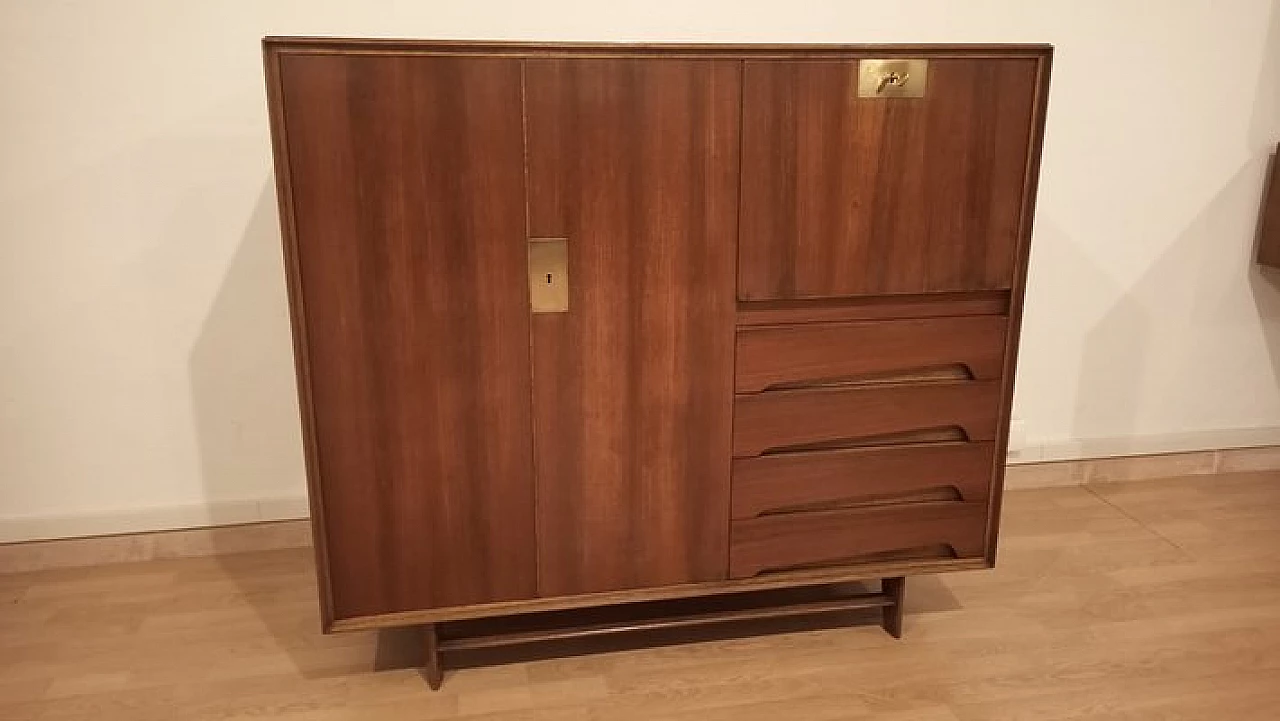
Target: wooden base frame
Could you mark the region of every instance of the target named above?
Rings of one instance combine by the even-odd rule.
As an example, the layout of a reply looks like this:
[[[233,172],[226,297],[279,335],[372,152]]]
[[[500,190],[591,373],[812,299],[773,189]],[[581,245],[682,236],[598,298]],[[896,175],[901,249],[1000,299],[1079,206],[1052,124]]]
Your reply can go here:
[[[884,630],[896,639],[900,639],[902,635],[902,630],[905,596],[906,577],[894,577],[881,580],[881,593],[887,597],[889,603],[882,607],[882,626]]]
[[[439,647],[438,624],[427,624],[422,627],[424,656],[424,664],[421,672],[432,690],[437,690],[441,687],[443,679],[443,670]]]
[[[648,632],[692,631],[735,624],[809,618],[867,610],[880,610],[882,628],[894,638],[901,638],[906,577],[881,578],[879,591],[858,590],[850,593],[845,585],[825,586],[798,590],[807,597],[786,598],[759,592],[718,598],[716,603],[707,604],[708,599],[682,599],[678,601],[631,604],[599,610],[605,620],[587,619],[586,623],[564,623],[565,613],[543,614],[537,619],[515,617],[499,621],[494,629],[494,619],[459,622],[456,628],[446,629],[447,622],[421,625],[424,655],[422,673],[432,690],[439,690],[443,681],[445,655],[454,652],[473,652],[554,642],[581,641]],[[673,604],[686,604],[703,600],[708,609],[682,610]]]

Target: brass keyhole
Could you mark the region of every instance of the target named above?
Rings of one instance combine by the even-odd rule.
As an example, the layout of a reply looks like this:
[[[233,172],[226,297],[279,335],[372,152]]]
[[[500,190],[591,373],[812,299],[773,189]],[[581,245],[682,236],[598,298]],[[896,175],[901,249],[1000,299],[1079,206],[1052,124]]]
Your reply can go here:
[[[882,93],[886,86],[890,86],[901,87],[905,86],[910,76],[909,73],[899,73],[896,71],[891,71],[881,75],[876,90],[877,93]]]
[[[527,281],[529,285],[531,312],[536,313],[568,312],[569,281],[567,244],[565,238],[530,238],[528,245],[528,272]]]

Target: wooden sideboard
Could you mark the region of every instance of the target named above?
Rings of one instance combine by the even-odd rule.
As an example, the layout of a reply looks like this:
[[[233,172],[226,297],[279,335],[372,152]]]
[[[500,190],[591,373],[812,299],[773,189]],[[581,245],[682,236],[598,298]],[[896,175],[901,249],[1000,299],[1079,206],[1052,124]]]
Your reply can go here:
[[[432,686],[440,684],[439,651],[502,642],[501,633],[470,640],[444,632],[448,622],[553,611],[884,579],[880,592],[780,606],[783,615],[878,606],[895,635],[900,629],[903,576],[990,566],[995,558],[1003,469],[1051,56],[1048,46],[593,45],[267,38],[265,59],[324,630],[423,625]],[[770,612],[759,607],[665,616],[650,623],[680,626]]]

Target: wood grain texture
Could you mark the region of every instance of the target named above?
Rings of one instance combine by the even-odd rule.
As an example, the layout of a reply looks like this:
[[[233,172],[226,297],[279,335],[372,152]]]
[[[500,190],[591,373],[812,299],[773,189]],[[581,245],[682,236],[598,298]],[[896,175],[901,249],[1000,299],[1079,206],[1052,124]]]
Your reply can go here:
[[[716,580],[725,574],[732,377],[740,64],[726,61],[531,60],[526,63],[530,235],[568,238],[570,293],[569,312],[534,316],[533,334],[540,595],[549,596]]]
[[[986,503],[938,502],[836,510],[776,514],[731,522],[730,575],[735,578],[749,577],[768,571],[823,564],[857,563],[874,554],[902,552],[945,546],[959,558],[982,555],[986,522]]]
[[[960,501],[986,501],[994,459],[991,443],[961,443],[899,447],[874,447],[828,451],[803,452],[734,460],[731,492],[732,518],[738,519],[803,507],[899,497],[939,488],[952,489]]]
[[[858,380],[893,372],[914,371],[955,366],[967,373],[971,379],[988,380],[999,377],[1002,368],[1006,319],[999,316],[966,317],[842,323],[814,323],[738,330],[736,341],[735,385],[738,393],[759,392],[776,385]]]
[[[858,320],[924,318],[978,315],[1008,315],[1010,291],[978,292],[875,296],[861,296],[842,298],[739,302],[737,309],[737,325],[742,326],[769,325],[793,323],[850,321]]]
[[[365,627],[419,619],[440,619],[538,607],[569,607],[669,594],[726,592],[737,586],[724,584],[728,509],[728,463],[731,432],[732,378],[713,369],[732,365],[732,327],[735,316],[743,324],[799,323],[881,317],[941,317],[1011,313],[1001,372],[993,372],[990,353],[959,362],[982,378],[1002,378],[993,431],[986,430],[987,395],[977,394],[967,405],[945,390],[938,415],[927,407],[934,402],[910,391],[900,397],[860,395],[860,403],[871,401],[870,413],[882,417],[869,426],[862,418],[851,419],[869,408],[827,398],[809,409],[822,417],[792,424],[812,439],[763,447],[759,452],[813,445],[838,445],[850,440],[884,436],[955,427],[971,437],[993,437],[1002,451],[1006,442],[1016,342],[1048,73],[1048,50],[1041,46],[998,47],[732,46],[611,46],[585,45],[271,39],[266,44],[278,167],[287,170],[280,186],[297,346],[308,350],[299,357],[299,376],[315,515],[326,627]],[[522,591],[496,589],[507,581],[460,579],[450,559],[434,551],[457,533],[442,533],[427,549],[401,549],[397,557],[382,556],[384,569],[364,572],[374,583],[343,593],[369,603],[371,610],[345,610],[329,597],[337,582],[325,575],[324,567],[355,566],[350,559],[329,559],[326,547],[333,536],[323,521],[336,512],[330,499],[344,493],[366,505],[353,510],[366,520],[339,522],[349,528],[377,527],[377,539],[367,540],[365,549],[403,546],[399,541],[422,542],[429,534],[400,532],[382,519],[369,520],[368,510],[380,504],[352,489],[333,491],[315,479],[329,471],[331,450],[322,436],[336,427],[351,430],[362,418],[336,422],[319,417],[331,413],[332,404],[322,399],[323,393],[334,393],[336,360],[312,361],[315,329],[321,327],[315,307],[303,298],[308,273],[347,279],[336,266],[365,258],[372,267],[389,260],[383,276],[356,291],[363,299],[351,317],[384,311],[388,297],[425,279],[444,293],[458,281],[459,262],[442,258],[448,274],[404,270],[419,261],[418,248],[402,240],[382,258],[365,247],[327,269],[310,268],[309,253],[300,253],[296,207],[303,194],[293,187],[290,145],[284,138],[290,115],[283,109],[285,65],[341,60],[343,56],[357,62],[452,64],[478,62],[550,67],[550,100],[539,114],[531,97],[524,117],[530,162],[539,143],[551,160],[530,169],[529,201],[521,236],[572,236],[572,228],[607,231],[616,241],[571,245],[572,293],[577,300],[568,316],[536,316],[533,340],[533,389],[527,376],[530,357],[525,348],[523,397],[536,394],[536,443],[527,439],[530,417],[525,407],[523,419],[497,411],[507,425],[493,424],[487,402],[521,396],[502,380],[489,389],[487,367],[442,394],[464,398],[457,404],[432,402],[428,408],[386,413],[379,404],[408,406],[405,396],[388,390],[395,375],[436,363],[440,354],[456,360],[452,351],[405,350],[423,343],[412,337],[372,344],[365,357],[388,358],[395,372],[368,371],[340,381],[335,397],[363,382],[383,395],[369,402],[362,419],[373,426],[385,448],[401,449],[426,417],[434,421],[435,438],[519,437],[519,422],[526,424],[524,488],[508,475],[490,484],[488,477],[461,492],[477,494],[468,499],[450,491],[446,503],[477,511],[472,517],[439,508],[429,512],[469,526],[489,524],[464,544],[464,554],[480,553],[483,563],[510,564],[528,576],[528,561],[539,548],[528,519],[532,517],[545,537],[551,528],[555,537],[540,548],[553,554],[551,562],[535,564],[545,583],[533,582],[542,598],[530,599],[527,579],[520,580]],[[806,58],[806,69],[837,65],[852,67],[859,53],[887,56],[928,55],[947,68],[970,67],[967,95],[956,89],[956,98],[981,108],[965,107],[962,125],[887,108],[869,124],[879,135],[862,138],[879,144],[874,153],[858,145],[859,162],[874,160],[874,174],[887,174],[890,180],[874,179],[895,192],[889,202],[878,202],[865,236],[871,251],[879,252],[889,242],[887,261],[879,254],[857,267],[880,286],[860,292],[884,293],[875,297],[823,291],[827,295],[781,294],[733,307],[733,273],[706,272],[706,264],[718,263],[722,249],[729,249],[724,268],[733,268],[732,242],[737,230],[737,157],[742,63],[732,58],[753,58],[747,65],[760,64],[765,59]],[[337,153],[316,143],[305,160],[331,169],[344,162],[343,156],[380,155],[379,163],[402,170],[416,148],[434,142],[405,138],[394,123],[373,123],[352,110],[365,84],[348,78],[346,99],[307,118],[307,122],[330,122],[330,129],[374,139],[360,148],[350,140],[339,143]],[[383,178],[355,185],[361,202],[348,206],[364,229],[412,225],[414,212],[403,209],[410,192],[457,194],[460,186],[475,189],[452,171],[437,174],[450,180],[446,189],[431,185],[436,176],[415,179],[422,187],[408,191]],[[866,351],[866,344],[846,335],[817,342],[837,346],[800,362],[778,363],[766,372],[784,374],[753,389],[797,382],[836,380],[877,372],[874,360],[845,360]],[[483,95],[493,89],[469,87],[490,82],[478,74],[452,88],[448,82],[423,92],[416,77],[375,93],[380,102],[400,107],[401,120],[419,113],[458,114],[454,89],[463,96]],[[443,308],[445,319],[420,317],[455,338],[469,328],[481,335],[508,331],[505,300],[500,292],[489,307],[479,307],[474,297]],[[996,97],[1019,83],[989,69],[996,66],[1032,68],[1027,119],[1018,163],[1004,162],[1013,155],[1004,152],[1012,100]],[[506,199],[486,208],[484,221],[474,223],[475,202],[446,197],[440,206],[463,211],[449,214],[451,232],[502,229],[493,236],[504,237],[512,214]],[[433,461],[421,448],[410,448],[399,454],[347,449],[348,472],[380,456],[383,467],[416,469]],[[878,338],[894,357],[883,360],[886,367],[929,362],[949,353],[913,344],[907,336]],[[366,342],[360,333],[387,335],[385,329],[406,320],[403,308],[393,307],[389,318],[384,316],[357,332],[340,322],[320,334],[342,335],[349,349]],[[783,418],[747,424],[770,442],[797,429],[783,428],[792,391],[762,393],[770,403],[783,402]],[[502,142],[480,150],[468,146],[468,137],[441,140],[469,162],[478,157],[482,164],[506,155],[512,146]],[[506,256],[494,262],[476,263],[467,287],[492,287],[507,277]],[[413,505],[424,497],[416,489],[378,511],[397,522],[423,511]],[[917,158],[904,150],[923,134],[929,136],[921,151],[926,160],[946,165],[939,173],[920,172]],[[992,470],[993,484],[987,563],[992,562],[1001,471]],[[486,199],[513,197],[504,191],[510,179],[504,171],[484,177]],[[413,600],[386,611],[387,598],[424,592],[454,594],[423,603]],[[885,567],[887,559],[877,559],[832,573],[872,575]],[[902,571],[955,568],[975,560],[967,558],[939,564],[923,559]],[[479,132],[510,127],[491,118],[479,123],[465,119],[458,124]],[[1004,235],[998,219],[1015,216],[1015,241],[997,248]],[[550,469],[533,494],[528,456],[536,455],[540,470]],[[793,350],[786,342],[804,338],[776,336],[765,347],[782,356]],[[924,226],[926,241],[905,249],[895,238],[918,232]],[[702,297],[701,290],[719,286],[723,279],[728,311],[717,305],[719,295]],[[912,214],[909,206],[929,201],[935,217],[923,220]],[[503,551],[516,541],[504,534],[509,529],[523,538],[521,559]],[[959,227],[960,235],[936,244],[933,230]],[[475,367],[474,357],[434,373],[453,379],[460,366]],[[882,284],[923,277],[922,285],[904,290]],[[440,576],[428,583],[404,577],[422,577],[423,563]],[[1022,179],[1017,193],[1002,181],[994,189],[987,186],[1006,177]],[[722,443],[717,467],[714,454],[698,452],[717,443],[717,432]],[[803,582],[811,571],[782,573],[790,582]],[[467,448],[462,463],[490,461]],[[803,86],[824,82],[821,75],[805,71]],[[728,156],[734,165],[720,177],[717,160]],[[837,494],[839,472],[828,478],[828,495]],[[487,111],[509,106],[487,94]],[[935,183],[947,196],[940,201],[928,195]],[[483,251],[463,250],[463,266]],[[520,79],[536,81],[525,88],[537,93],[536,72]],[[478,504],[494,501],[501,510],[476,509]],[[520,364],[499,362],[501,376]],[[831,258],[817,258],[813,267],[829,268]],[[573,316],[585,304],[590,322]],[[1007,281],[986,284],[986,279],[1003,273]],[[866,268],[876,264],[890,270],[885,275]],[[951,388],[962,384],[932,383],[929,388]],[[709,401],[717,392],[721,417]],[[556,92],[571,96],[575,103],[562,103]],[[705,484],[691,485],[689,478],[709,478]],[[620,147],[638,137],[640,148]],[[833,244],[840,238],[826,234],[822,243]],[[411,334],[423,331],[416,322],[409,322]],[[733,118],[730,132],[725,133],[725,117]],[[927,97],[906,107],[928,105]],[[395,573],[384,572],[391,564],[400,564]],[[509,545],[495,550],[489,540]],[[411,122],[423,128],[422,118],[414,116]],[[844,390],[827,389],[846,400]],[[837,269],[837,284],[848,277]],[[709,375],[718,380],[708,385],[702,381]],[[716,237],[729,237],[729,243],[716,243]],[[488,567],[480,574],[503,573]],[[844,192],[839,176],[835,193]],[[488,468],[506,467],[501,459]],[[838,496],[822,502],[843,503]],[[591,271],[584,282],[579,270]],[[401,207],[392,207],[399,192]],[[517,287],[524,293],[523,273]],[[728,220],[719,213],[728,207]],[[466,596],[480,587],[479,596]],[[521,329],[529,331],[527,316]],[[721,556],[711,563],[716,548]]]
[[[306,312],[301,280],[300,261],[283,96],[281,61],[283,55],[264,40],[263,47],[264,76],[266,85],[278,214],[280,223],[290,317],[291,335],[302,435],[310,518],[316,521],[308,524],[316,557],[322,624],[327,629],[334,619],[332,585],[330,577],[326,534],[323,527],[325,513],[319,473],[319,454],[306,327]]]
[[[0,575],[0,719],[135,721],[466,719],[470,721],[791,721],[981,721],[1050,720],[1273,721],[1280,698],[1280,553],[1280,473],[1272,471],[1008,492],[1000,564],[990,571],[910,578],[903,642],[874,627],[840,627],[791,633],[453,670],[439,693],[429,693],[419,673],[420,641],[416,629],[320,636],[312,553],[295,549]]]
[[[855,441],[917,430],[956,427],[963,431],[968,441],[989,441],[995,437],[999,383],[990,381],[963,381],[914,384],[897,384],[780,391],[738,396],[734,405],[733,453],[735,457],[753,457],[769,451],[799,450],[808,445]]]
[[[528,333],[519,62],[509,60],[291,56],[281,58],[282,110],[286,123],[298,290],[305,302],[304,322],[315,442],[322,514],[334,618],[527,597],[536,593]]]
[[[1273,267],[1280,267],[1280,163],[1276,160],[1280,152],[1280,144],[1271,157],[1259,217],[1259,225],[1257,233],[1257,259],[1260,264]]]
[[[892,100],[856,97],[857,61],[747,61],[744,68],[742,192],[738,293],[742,300],[1000,289],[1012,287],[1025,171],[1036,90],[1037,62],[1031,59],[934,59],[930,61],[928,87],[925,98]]]

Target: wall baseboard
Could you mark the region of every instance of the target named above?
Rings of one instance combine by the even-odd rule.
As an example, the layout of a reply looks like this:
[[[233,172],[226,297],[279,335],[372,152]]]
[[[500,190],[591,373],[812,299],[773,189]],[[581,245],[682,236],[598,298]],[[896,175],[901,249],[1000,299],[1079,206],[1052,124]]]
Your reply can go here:
[[[0,545],[0,574],[179,558],[218,556],[240,553],[309,548],[312,543],[309,520],[288,520],[215,527],[25,542]]]
[[[1280,470],[1280,444],[1249,448],[1231,448],[1185,452],[1059,461],[1023,463],[1009,463],[1006,468],[1005,485],[1006,490],[1093,484],[1122,481],[1267,470]]]
[[[246,552],[310,547],[311,539],[306,497],[285,497],[193,507],[165,508],[53,518],[0,518],[0,573],[6,573],[169,558],[212,556]],[[1010,460],[1006,470],[1005,489],[1013,490],[1280,469],[1280,442],[1271,445],[1063,460],[1040,461]]]
[[[303,495],[294,496],[211,502],[207,504],[126,509],[59,516],[0,516],[0,544],[20,542],[216,527],[277,521],[307,519],[309,512],[307,496]]]
[[[1031,443],[1023,442],[1019,434],[1012,434],[1007,462],[1014,464],[1067,461],[1082,461],[1122,457],[1280,446],[1280,427],[1255,427],[1253,428],[1208,430],[1143,436],[1139,435]]]

